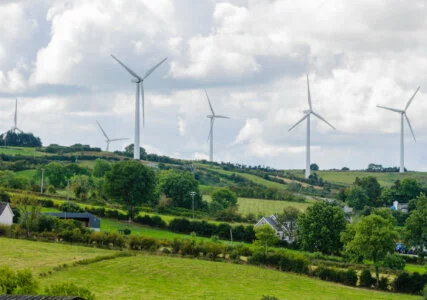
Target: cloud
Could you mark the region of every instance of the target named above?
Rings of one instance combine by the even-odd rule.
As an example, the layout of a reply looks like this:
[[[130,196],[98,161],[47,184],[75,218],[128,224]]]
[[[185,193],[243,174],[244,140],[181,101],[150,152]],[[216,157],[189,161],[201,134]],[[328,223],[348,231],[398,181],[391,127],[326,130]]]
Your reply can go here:
[[[178,130],[180,135],[183,136],[185,135],[186,129],[186,124],[185,120],[180,117],[178,117]]]

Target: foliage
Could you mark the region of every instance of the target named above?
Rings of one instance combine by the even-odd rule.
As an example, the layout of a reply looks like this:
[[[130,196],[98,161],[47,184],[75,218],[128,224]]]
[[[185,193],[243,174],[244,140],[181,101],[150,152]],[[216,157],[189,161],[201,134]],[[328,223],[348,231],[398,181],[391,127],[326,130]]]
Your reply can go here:
[[[85,211],[84,209],[77,204],[69,201],[65,202],[63,202],[59,207],[61,211],[65,212],[76,213],[80,213]]]
[[[48,180],[50,184],[57,188],[63,188],[67,186],[67,180],[74,176],[79,175],[90,175],[88,168],[83,168],[78,165],[74,163],[66,164],[62,164],[55,162],[51,162],[45,166],[44,165],[45,171],[45,175]],[[41,169],[39,169],[38,172],[41,173]]]
[[[424,247],[427,243],[427,198],[423,193],[417,197],[415,203],[416,209],[411,212],[410,216],[406,219],[405,224],[405,239],[408,244],[415,247]]]
[[[317,171],[319,170],[319,166],[315,163],[311,163],[313,164],[310,164],[310,170]]]
[[[402,255],[387,253],[387,254],[384,259],[384,266],[391,269],[396,270],[402,270],[405,268],[406,262]]]
[[[293,207],[287,207],[283,209],[283,212],[278,214],[276,218],[276,221],[279,226],[283,229],[283,233],[289,240],[289,241],[293,242],[295,238],[297,226],[296,228],[296,225],[300,211],[297,209]]]
[[[260,226],[255,228],[255,234],[257,241],[255,243],[264,248],[264,253],[267,254],[268,250],[268,246],[272,246],[276,244],[279,240],[278,236],[277,236],[275,231],[270,225],[266,224]]]
[[[107,172],[111,170],[111,164],[107,161],[103,159],[96,159],[92,173],[93,176],[99,178],[104,177],[104,176]]]
[[[0,294],[36,294],[38,287],[38,283],[34,277],[33,278],[32,272],[28,269],[19,270],[15,272],[7,267],[0,267]]]
[[[222,189],[218,189],[212,193],[211,198],[212,198],[212,202],[210,203],[218,203],[222,208],[223,209],[233,206],[237,206],[237,197],[235,193],[226,188],[220,188]]]
[[[29,182],[27,178],[20,177],[15,174],[14,172],[10,171],[0,171],[0,185],[7,188],[18,189],[27,189],[29,186]]]
[[[140,162],[131,160],[133,161],[122,161],[114,164],[112,170],[106,173],[105,178],[104,189],[107,195],[117,202],[124,204],[131,218],[135,215],[136,210],[136,206],[145,203],[153,204],[156,200],[155,190],[156,186],[156,177],[154,171],[150,168],[143,165]]]
[[[348,229],[342,236],[342,240],[345,244],[344,248],[346,253],[355,260],[357,260],[361,257],[367,259],[372,260],[375,266],[377,282],[379,282],[379,264],[385,257],[389,253],[393,253],[395,245],[395,241],[399,234],[394,230],[392,222],[377,215],[374,214],[366,217],[362,217],[358,223],[348,225]]]
[[[20,218],[19,223],[26,229],[27,237],[29,237],[32,231],[37,230],[37,221],[40,215],[41,205],[37,201],[35,197],[31,195],[23,193],[24,194],[17,194],[13,196],[11,200],[12,206],[19,210]]]
[[[400,202],[406,203],[410,200],[415,198],[420,195],[421,189],[421,187],[417,180],[413,178],[404,178],[404,179],[400,181],[398,179],[395,183],[391,188],[391,190],[394,194],[394,198]]]
[[[405,271],[404,271],[397,276],[393,283],[393,290],[397,292],[409,293],[416,294],[420,294],[427,282],[427,275],[425,274],[421,275],[417,272],[415,272],[411,274]]]
[[[11,130],[7,132],[0,135],[0,144],[3,145],[11,146],[28,147],[41,147],[42,145],[41,141],[39,137],[35,137],[32,133],[15,132]]]
[[[53,284],[46,288],[44,293],[48,296],[77,296],[87,300],[93,300],[95,299],[95,295],[86,288],[77,286],[73,283],[66,282],[62,283],[59,283]]]
[[[356,271],[352,269],[349,269],[345,271],[341,270],[337,270],[332,268],[328,268],[321,266],[315,270],[315,275],[319,277],[320,279],[330,281],[337,282],[352,286],[356,286],[357,281],[358,279]]]
[[[134,151],[134,144],[131,144],[125,147],[124,155],[128,157],[132,157],[133,159]],[[147,154],[146,150],[142,147],[140,147],[140,159],[145,160],[147,158]]]
[[[340,239],[340,233],[345,229],[346,223],[344,214],[339,206],[324,202],[317,202],[312,206],[308,207],[305,213],[300,214],[297,221],[297,239],[300,244],[302,249],[313,252],[319,251],[326,254],[332,254],[337,253],[341,250],[342,246]]]
[[[358,186],[353,186],[353,188],[352,186],[348,192],[347,201],[347,202],[349,206],[354,208],[355,209],[360,210],[369,204],[368,199],[368,197],[365,191],[362,187]]]
[[[8,193],[2,189],[0,189],[0,202],[8,202],[6,203],[10,202],[10,197]]]
[[[372,176],[368,176],[360,178],[356,177],[354,185],[361,187],[365,192],[367,196],[369,202],[369,206],[373,206],[376,207],[381,206],[382,203],[379,203],[379,198],[381,194],[381,187],[376,177]]]
[[[360,275],[359,285],[362,287],[366,287],[370,288],[375,283],[375,279],[373,278],[370,270],[368,269],[363,269]]]

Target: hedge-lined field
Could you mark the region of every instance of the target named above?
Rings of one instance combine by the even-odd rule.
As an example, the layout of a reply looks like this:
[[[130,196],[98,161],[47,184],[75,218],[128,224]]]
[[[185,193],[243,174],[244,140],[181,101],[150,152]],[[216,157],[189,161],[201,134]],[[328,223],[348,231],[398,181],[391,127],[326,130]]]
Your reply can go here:
[[[248,198],[238,198],[238,210],[242,215],[246,215],[252,213],[257,216],[260,214],[265,215],[269,215],[282,212],[284,208],[289,207],[294,207],[304,212],[306,208],[312,204],[310,203],[304,203],[285,201],[272,200],[268,200]]]
[[[59,282],[72,282],[79,285],[83,282],[94,292],[99,299],[260,299],[264,295],[276,296],[280,299],[403,299],[417,299],[417,297],[399,294],[385,293],[348,287],[302,276],[252,266],[231,264],[201,260],[172,257],[144,255],[140,255],[132,257],[117,258],[113,260],[103,261],[88,265],[74,267],[64,271],[56,272],[51,276],[44,278],[42,282],[43,286]]]
[[[114,251],[107,250],[96,248],[49,243],[24,240],[12,239],[2,237],[0,240],[0,248],[1,266],[7,266],[13,269],[20,269],[29,268],[36,274],[50,270],[54,267],[64,263],[70,264],[76,261],[114,253]]]

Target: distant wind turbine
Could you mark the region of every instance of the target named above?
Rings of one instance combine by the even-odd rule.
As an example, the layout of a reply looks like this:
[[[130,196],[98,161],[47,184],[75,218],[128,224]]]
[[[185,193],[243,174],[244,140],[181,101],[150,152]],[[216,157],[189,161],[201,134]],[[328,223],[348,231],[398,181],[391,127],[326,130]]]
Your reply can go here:
[[[206,117],[210,119],[210,129],[208,137],[208,139],[210,142],[209,160],[212,162],[213,160],[213,130],[214,122],[216,118],[222,118],[229,119],[229,117],[220,115],[216,115],[214,111],[208,95],[206,89],[205,92],[209,105],[212,115],[209,115]]]
[[[11,129],[12,132],[16,133],[16,131],[20,132],[22,133],[23,131],[17,127],[17,119],[18,111],[17,100],[16,98],[15,104],[15,108],[14,121],[14,125]]]
[[[141,89],[142,107],[143,123],[143,127],[145,127],[145,117],[144,96],[143,81],[157,68],[168,58],[165,58],[146,72],[144,76],[141,77],[123,63],[113,55],[110,56],[114,59],[134,77],[131,81],[136,84],[136,89],[135,112],[135,121],[134,144],[134,159],[139,161],[140,157],[140,121],[139,117],[140,113],[139,102],[140,91]]]
[[[401,110],[382,106],[377,105],[378,108],[382,108],[388,110],[399,113],[401,116],[401,127],[400,148],[400,172],[403,173],[405,168],[404,165],[404,117],[406,120],[413,137],[413,138],[416,143],[416,139],[410,122],[408,117],[406,113],[407,110],[420,88],[419,86],[407,103],[404,109],[405,110]]]
[[[109,149],[109,144],[112,142],[126,140],[128,140],[128,138],[122,138],[110,139],[98,121],[96,120],[97,123],[99,127],[106,139],[105,141],[106,143],[106,150],[108,153]]]
[[[305,114],[303,118],[299,120],[296,124],[291,127],[288,131],[290,131],[306,119],[307,121],[306,145],[306,163],[305,178],[309,178],[310,174],[310,118],[311,114],[312,114],[324,122],[332,128],[335,129],[335,127],[333,126],[321,116],[312,110],[312,106],[309,83],[308,74],[307,75],[307,79],[308,99],[309,109],[302,112]]]

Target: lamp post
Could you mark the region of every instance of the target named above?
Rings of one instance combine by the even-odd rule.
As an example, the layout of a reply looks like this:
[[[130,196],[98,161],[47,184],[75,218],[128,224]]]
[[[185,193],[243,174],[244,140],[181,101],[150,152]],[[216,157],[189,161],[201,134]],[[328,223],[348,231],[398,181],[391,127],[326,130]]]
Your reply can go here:
[[[45,169],[43,168],[40,170],[42,171],[41,184],[40,191],[41,189],[41,194],[43,193],[44,179],[44,173]]]
[[[195,191],[191,191],[190,194],[192,198],[192,212],[193,212],[192,217],[194,220],[195,215],[194,204],[194,198],[196,194],[196,193]]]

